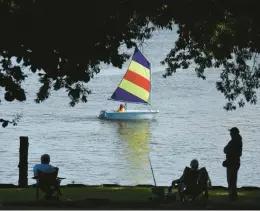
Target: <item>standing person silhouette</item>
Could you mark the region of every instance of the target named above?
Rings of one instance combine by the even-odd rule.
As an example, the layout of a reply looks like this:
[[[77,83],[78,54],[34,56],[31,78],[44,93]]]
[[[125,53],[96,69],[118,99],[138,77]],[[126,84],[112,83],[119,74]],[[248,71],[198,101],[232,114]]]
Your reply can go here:
[[[237,191],[237,183],[238,171],[240,167],[240,158],[242,155],[242,146],[243,148],[242,138],[239,131],[238,127],[234,127],[229,130],[230,132],[231,139],[228,144],[224,147],[224,152],[226,155],[226,159],[223,163],[223,166],[227,168],[227,180],[229,192],[229,199],[232,201],[236,201],[238,196]]]

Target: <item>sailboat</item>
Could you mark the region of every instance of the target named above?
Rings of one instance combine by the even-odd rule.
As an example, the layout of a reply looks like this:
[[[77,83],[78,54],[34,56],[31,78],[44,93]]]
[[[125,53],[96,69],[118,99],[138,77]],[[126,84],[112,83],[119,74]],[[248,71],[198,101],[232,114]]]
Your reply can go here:
[[[112,95],[108,100],[123,102],[125,103],[125,108],[126,108],[125,112],[119,112],[111,110],[101,110],[99,116],[99,117],[103,119],[120,120],[132,120],[147,119],[151,119],[155,118],[156,114],[159,113],[159,110],[151,110],[150,108],[145,110],[127,110],[127,103],[136,103],[146,105],[151,105],[151,96],[152,92],[151,85],[152,78],[151,69],[151,64],[145,57],[137,47],[136,47],[130,63],[126,73],[116,89]]]

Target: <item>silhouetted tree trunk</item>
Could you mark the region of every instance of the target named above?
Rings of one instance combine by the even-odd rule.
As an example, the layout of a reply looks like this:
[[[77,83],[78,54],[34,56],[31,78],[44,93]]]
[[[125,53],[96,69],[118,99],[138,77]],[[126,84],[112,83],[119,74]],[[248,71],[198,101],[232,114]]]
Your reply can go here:
[[[28,137],[20,137],[20,141],[19,158],[19,166],[18,164],[19,172],[19,179],[18,183],[19,187],[24,188],[28,186],[28,148],[29,146]]]

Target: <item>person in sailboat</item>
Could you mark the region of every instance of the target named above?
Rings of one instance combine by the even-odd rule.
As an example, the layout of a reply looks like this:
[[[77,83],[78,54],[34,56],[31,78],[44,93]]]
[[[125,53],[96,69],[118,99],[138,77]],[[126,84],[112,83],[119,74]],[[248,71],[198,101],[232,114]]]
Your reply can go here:
[[[116,111],[119,112],[125,112],[125,108],[124,104],[120,104],[120,106],[118,110]]]

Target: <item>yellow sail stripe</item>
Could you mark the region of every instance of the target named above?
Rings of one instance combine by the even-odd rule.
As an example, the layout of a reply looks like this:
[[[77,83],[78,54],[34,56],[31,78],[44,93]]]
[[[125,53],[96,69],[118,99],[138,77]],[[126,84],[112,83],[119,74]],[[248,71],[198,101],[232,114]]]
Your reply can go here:
[[[119,87],[132,94],[147,102],[149,101],[149,92],[142,88],[127,80],[123,79],[119,86]]]
[[[150,70],[147,68],[136,62],[132,60],[129,66],[129,70],[130,70],[140,75],[150,81]]]

